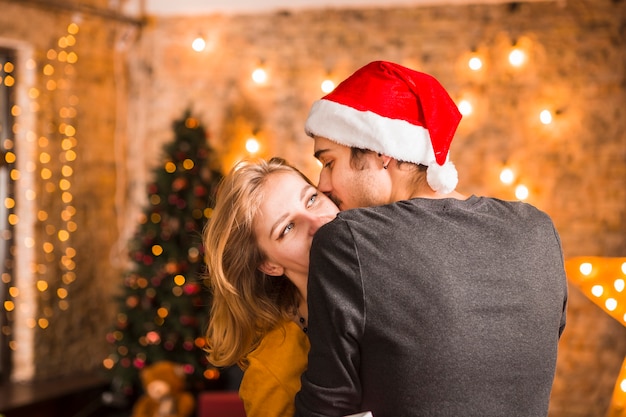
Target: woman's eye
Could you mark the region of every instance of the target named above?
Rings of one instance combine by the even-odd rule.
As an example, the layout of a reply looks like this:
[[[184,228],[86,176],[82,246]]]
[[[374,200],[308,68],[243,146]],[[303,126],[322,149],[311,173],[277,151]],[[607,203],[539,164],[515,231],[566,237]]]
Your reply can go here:
[[[325,168],[330,168],[332,164],[332,161],[329,161],[323,164],[324,169]]]
[[[293,229],[294,225],[293,223],[289,223],[283,230],[282,234],[281,232],[281,237],[285,236],[287,234]]]
[[[312,206],[315,202],[317,198],[318,194],[316,193],[312,195],[308,201],[307,207],[308,207]]]

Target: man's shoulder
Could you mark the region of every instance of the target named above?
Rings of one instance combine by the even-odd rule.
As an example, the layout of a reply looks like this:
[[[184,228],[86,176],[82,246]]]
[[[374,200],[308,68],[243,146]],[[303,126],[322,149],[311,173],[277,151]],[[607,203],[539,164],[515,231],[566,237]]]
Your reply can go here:
[[[549,215],[545,212],[537,207],[529,203],[521,201],[513,201],[503,200],[496,198],[483,198],[483,201],[489,204],[493,207],[496,206],[506,208],[511,211],[514,211],[520,215],[532,217],[549,218]]]
[[[338,213],[335,219],[323,226],[323,228],[337,230],[346,229],[357,227],[360,225],[369,224],[370,226],[380,220],[390,219],[389,214],[391,210],[391,205],[382,206],[364,207],[345,210]]]

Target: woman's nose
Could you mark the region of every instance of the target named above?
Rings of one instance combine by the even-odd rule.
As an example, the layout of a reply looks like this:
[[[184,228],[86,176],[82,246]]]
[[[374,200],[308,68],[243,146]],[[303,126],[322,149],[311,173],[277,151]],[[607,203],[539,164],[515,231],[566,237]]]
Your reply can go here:
[[[310,234],[312,235],[316,233],[318,229],[329,221],[328,217],[326,216],[311,216],[310,223]]]

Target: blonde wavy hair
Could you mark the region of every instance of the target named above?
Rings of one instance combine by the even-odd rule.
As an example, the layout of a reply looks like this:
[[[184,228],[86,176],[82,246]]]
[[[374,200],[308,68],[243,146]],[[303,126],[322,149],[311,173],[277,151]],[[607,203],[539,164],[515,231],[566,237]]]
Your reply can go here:
[[[215,366],[227,366],[238,364],[245,369],[247,354],[257,347],[263,336],[281,322],[292,318],[300,301],[300,294],[289,278],[269,276],[257,269],[266,258],[259,248],[254,231],[254,221],[264,194],[264,185],[272,174],[279,172],[294,172],[310,183],[312,182],[298,170],[279,157],[268,160],[250,159],[236,164],[220,183],[216,197],[216,205],[204,231],[204,249],[212,295],[212,303],[206,336],[208,360]]]

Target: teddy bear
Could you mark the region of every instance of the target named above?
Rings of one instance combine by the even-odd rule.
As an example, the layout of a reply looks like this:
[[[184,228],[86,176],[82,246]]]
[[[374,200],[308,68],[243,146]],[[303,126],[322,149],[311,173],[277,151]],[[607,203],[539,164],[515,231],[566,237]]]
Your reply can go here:
[[[195,402],[191,393],[185,391],[185,375],[182,366],[173,362],[167,361],[158,361],[142,369],[140,373],[140,377],[144,390],[144,394],[138,399],[133,408],[131,417],[191,417],[195,407]]]

